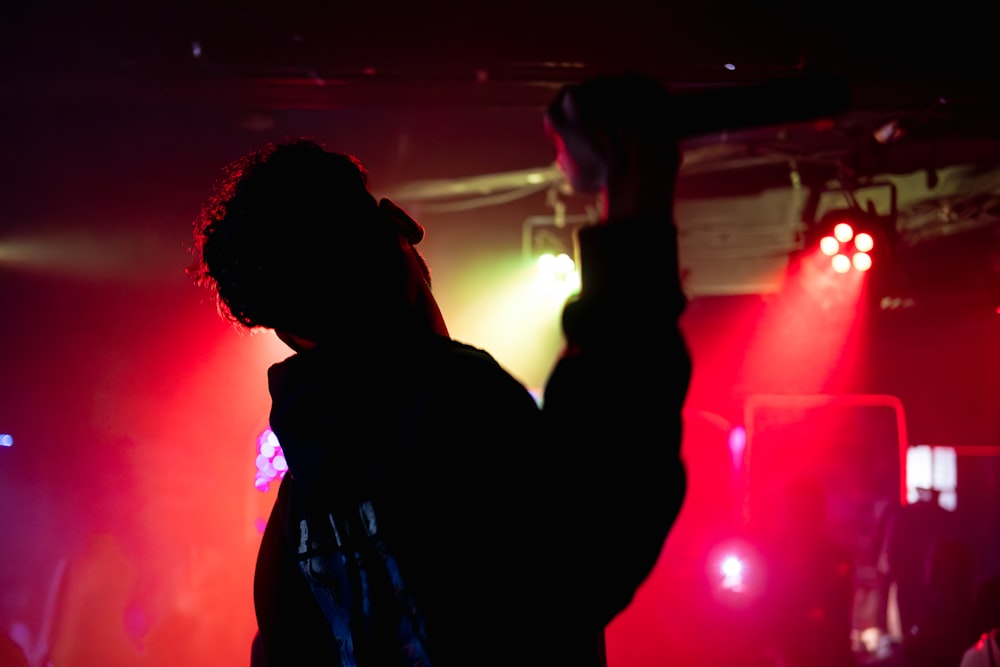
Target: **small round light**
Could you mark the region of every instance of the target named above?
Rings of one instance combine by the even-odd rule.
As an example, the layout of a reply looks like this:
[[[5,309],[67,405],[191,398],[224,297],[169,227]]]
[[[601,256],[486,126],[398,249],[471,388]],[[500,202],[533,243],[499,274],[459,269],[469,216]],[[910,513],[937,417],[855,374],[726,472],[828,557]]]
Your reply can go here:
[[[537,264],[539,270],[544,273],[552,273],[556,271],[557,261],[555,255],[551,253],[546,253],[538,257]]]
[[[741,575],[743,571],[743,566],[741,561],[735,556],[729,556],[722,561],[721,568],[722,574],[728,577],[733,577]]]
[[[820,249],[823,254],[831,257],[839,251],[840,246],[840,242],[832,236],[825,236],[820,241]]]
[[[575,264],[572,258],[568,254],[562,253],[555,257],[554,267],[557,273],[567,273],[571,271],[575,268]]]
[[[854,237],[854,229],[847,223],[839,223],[834,227],[833,234],[836,239],[843,243],[849,242]]]
[[[846,256],[842,254],[838,254],[831,259],[831,263],[834,271],[842,274],[848,272],[851,267],[851,260]]]
[[[854,244],[858,251],[865,253],[870,252],[874,246],[874,239],[870,234],[862,232],[856,235],[854,242]]]
[[[854,268],[860,271],[867,271],[871,268],[872,264],[871,256],[863,252],[859,252],[854,255],[852,261]]]

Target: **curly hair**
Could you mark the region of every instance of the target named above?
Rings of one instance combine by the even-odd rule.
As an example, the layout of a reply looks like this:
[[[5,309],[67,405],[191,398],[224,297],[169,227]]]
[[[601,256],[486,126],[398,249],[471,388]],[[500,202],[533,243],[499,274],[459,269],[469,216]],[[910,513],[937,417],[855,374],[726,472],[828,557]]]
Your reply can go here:
[[[194,222],[194,262],[187,270],[197,285],[212,289],[221,315],[246,329],[267,328],[320,340],[339,315],[352,318],[382,318],[403,307],[407,270],[399,235],[381,212],[368,186],[368,172],[355,156],[326,150],[322,145],[306,138],[282,144],[271,144],[249,153],[226,166],[220,182]]]

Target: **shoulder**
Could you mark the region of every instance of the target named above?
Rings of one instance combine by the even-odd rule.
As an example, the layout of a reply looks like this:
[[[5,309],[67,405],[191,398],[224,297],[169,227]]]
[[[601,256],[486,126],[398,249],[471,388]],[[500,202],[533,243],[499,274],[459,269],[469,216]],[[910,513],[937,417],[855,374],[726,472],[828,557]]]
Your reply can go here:
[[[488,351],[467,343],[444,337],[434,343],[423,373],[430,381],[432,394],[446,397],[446,402],[457,412],[465,411],[482,414],[510,413],[512,409],[525,413],[537,410],[535,400],[524,384],[517,378]]]
[[[444,337],[438,337],[432,344],[440,355],[452,358],[460,363],[485,364],[490,366],[499,364],[496,360],[488,351],[470,344],[455,339]]]
[[[523,384],[488,351],[470,344],[452,339],[443,339],[437,343],[437,352],[433,355],[431,372],[443,373],[456,380],[472,378],[527,392]]]

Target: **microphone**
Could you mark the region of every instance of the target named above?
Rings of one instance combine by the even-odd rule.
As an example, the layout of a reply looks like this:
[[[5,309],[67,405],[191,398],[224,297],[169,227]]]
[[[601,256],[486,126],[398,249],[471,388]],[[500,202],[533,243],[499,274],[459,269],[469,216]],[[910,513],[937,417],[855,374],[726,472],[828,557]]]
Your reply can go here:
[[[748,84],[738,84],[700,90],[696,92],[674,93],[677,112],[676,131],[679,138],[686,139],[728,131],[737,131],[767,126],[803,122],[837,115],[849,109],[852,103],[850,87],[846,78],[828,74],[810,73],[801,76]]]

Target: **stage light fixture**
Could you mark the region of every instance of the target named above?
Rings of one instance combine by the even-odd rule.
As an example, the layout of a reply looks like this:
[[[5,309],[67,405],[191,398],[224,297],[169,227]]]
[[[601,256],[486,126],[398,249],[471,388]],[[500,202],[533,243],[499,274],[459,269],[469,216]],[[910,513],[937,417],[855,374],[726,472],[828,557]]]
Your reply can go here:
[[[810,267],[835,276],[847,274],[872,273],[873,281],[866,281],[873,289],[883,290],[887,281],[893,281],[894,249],[899,241],[896,226],[898,214],[896,185],[891,182],[873,181],[856,183],[846,183],[841,187],[825,186],[811,190],[805,202],[802,212],[803,231],[799,251],[792,266],[801,267],[801,260],[808,258]]]
[[[535,263],[538,279],[543,290],[556,289],[568,295],[579,290],[580,278],[577,263],[578,252],[575,235],[580,226],[591,221],[585,216],[556,215],[558,216],[532,216],[525,220],[522,227],[523,254],[526,260]]]
[[[831,210],[816,224],[811,238],[818,239],[817,245],[821,253],[830,259],[830,266],[834,272],[842,274],[852,271],[866,272],[873,268],[881,234],[879,226],[881,222],[878,217],[853,208]]]

